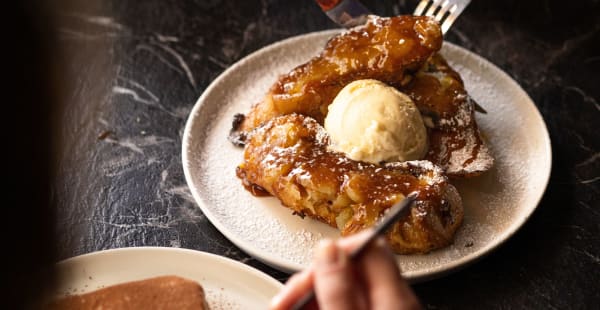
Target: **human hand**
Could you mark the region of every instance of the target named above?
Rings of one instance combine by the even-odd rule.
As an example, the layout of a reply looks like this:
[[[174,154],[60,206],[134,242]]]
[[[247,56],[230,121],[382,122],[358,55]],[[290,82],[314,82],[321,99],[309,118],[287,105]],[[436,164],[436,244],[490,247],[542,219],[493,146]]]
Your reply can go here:
[[[316,299],[307,306],[308,309],[337,310],[342,309],[421,309],[419,302],[407,283],[402,277],[394,256],[386,241],[381,237],[370,244],[360,257],[353,261],[349,260],[349,253],[356,248],[368,237],[368,233],[364,232],[335,241],[326,240],[318,247],[314,260],[310,267],[292,276],[278,295],[273,298],[271,304],[271,310],[283,310],[288,309],[314,287]]]

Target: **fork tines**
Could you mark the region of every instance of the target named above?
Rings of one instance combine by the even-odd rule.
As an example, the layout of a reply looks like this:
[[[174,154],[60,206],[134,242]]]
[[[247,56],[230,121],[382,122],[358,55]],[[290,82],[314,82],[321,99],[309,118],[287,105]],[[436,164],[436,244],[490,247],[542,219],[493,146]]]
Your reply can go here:
[[[442,32],[446,33],[455,20],[470,2],[470,0],[422,0],[415,9],[414,15],[423,15],[432,17],[441,24]]]

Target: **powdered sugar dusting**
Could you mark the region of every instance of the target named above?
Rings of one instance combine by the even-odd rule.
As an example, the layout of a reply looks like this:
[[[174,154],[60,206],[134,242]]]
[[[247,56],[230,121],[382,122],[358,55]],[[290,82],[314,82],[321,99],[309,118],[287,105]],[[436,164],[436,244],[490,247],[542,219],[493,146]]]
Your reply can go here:
[[[200,158],[208,158],[201,161],[199,167],[205,173],[201,175],[201,181],[207,191],[214,195],[204,197],[206,206],[210,206],[211,210],[215,212],[220,221],[236,235],[253,244],[258,252],[279,257],[290,263],[301,265],[312,258],[312,249],[316,243],[324,237],[322,232],[310,230],[301,223],[295,227],[291,226],[286,222],[293,220],[315,224],[309,219],[302,220],[291,214],[291,210],[282,207],[276,198],[258,198],[245,191],[240,181],[235,175],[235,169],[242,159],[242,150],[230,145],[223,135],[214,135],[206,137],[209,146],[202,151]],[[225,126],[221,130],[227,130]]]
[[[235,168],[242,160],[242,149],[234,147],[227,139],[234,113],[247,113],[251,104],[260,100],[277,77],[316,54],[333,32],[324,32],[298,37],[264,49],[242,61],[219,78],[204,94],[186,129],[187,135],[183,145],[188,159],[184,164],[191,189],[205,214],[227,237],[250,254],[278,268],[288,271],[306,267],[312,258],[312,250],[322,238],[337,238],[339,233],[328,226],[308,218],[304,219],[293,215],[274,198],[256,198],[246,191],[235,174]],[[470,95],[489,112],[485,115],[476,113],[477,122],[496,160],[494,168],[478,177],[465,180],[450,180],[458,189],[465,207],[464,223],[457,233],[453,245],[425,255],[409,255],[397,256],[404,274],[411,279],[423,279],[440,274],[484,254],[510,236],[532,212],[545,188],[550,166],[547,132],[537,110],[525,93],[507,76],[489,63],[463,49],[446,43],[442,51],[450,64],[461,74]]]
[[[206,299],[210,309],[213,310],[238,310],[245,309],[239,303],[238,301],[232,299],[231,297],[225,289],[226,288],[210,288],[206,290]]]
[[[429,173],[425,173],[419,177],[422,179],[420,180],[425,182],[430,185],[432,185],[444,182],[448,179],[447,178],[440,167],[435,165],[431,161],[425,160],[414,160],[416,161],[396,162],[385,163],[385,167],[409,168],[416,169],[423,172],[432,171]]]
[[[192,177],[197,180],[203,207],[209,209],[210,218],[217,221],[229,231],[228,238],[236,237],[238,245],[245,244],[253,248],[252,252],[260,259],[267,257],[277,257],[282,263],[300,267],[312,258],[312,250],[318,241],[325,237],[337,237],[338,233],[332,229],[307,218],[303,220],[291,214],[291,210],[281,207],[280,202],[271,197],[263,198],[254,197],[243,188],[241,182],[235,175],[235,168],[242,160],[243,149],[231,145],[226,138],[231,127],[231,121],[234,113],[247,112],[251,104],[259,101],[279,74],[286,72],[308,59],[318,51],[320,46],[308,45],[295,45],[296,56],[282,56],[281,50],[276,49],[254,62],[239,66],[237,72],[230,77],[239,81],[232,82],[228,79],[226,84],[220,85],[205,100],[207,109],[217,106],[213,111],[200,111],[195,117],[202,119],[194,130],[191,139],[200,143],[192,143],[189,155]],[[276,69],[272,64],[272,59],[278,59]],[[296,225],[289,225],[292,220]]]
[[[441,137],[442,144],[450,146],[453,150],[450,155],[446,170],[450,174],[469,175],[474,174],[478,174],[483,171],[487,171],[493,164],[494,160],[490,153],[486,144],[480,145],[479,134],[475,128],[473,111],[474,107],[471,97],[465,97],[456,114],[449,118],[440,118],[439,125],[443,128],[448,128],[454,132],[458,137],[460,141],[464,141],[464,146],[457,148],[453,138],[447,137]]]

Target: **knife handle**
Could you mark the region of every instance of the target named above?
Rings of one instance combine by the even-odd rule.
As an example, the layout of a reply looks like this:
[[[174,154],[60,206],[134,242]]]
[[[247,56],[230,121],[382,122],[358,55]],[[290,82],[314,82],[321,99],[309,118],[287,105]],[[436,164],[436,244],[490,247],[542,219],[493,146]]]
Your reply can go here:
[[[315,0],[327,16],[339,25],[348,28],[366,23],[366,19],[370,12],[363,4],[356,0]]]
[[[316,0],[317,4],[320,6],[323,11],[327,11],[333,8],[338,5],[341,1],[342,0]]]

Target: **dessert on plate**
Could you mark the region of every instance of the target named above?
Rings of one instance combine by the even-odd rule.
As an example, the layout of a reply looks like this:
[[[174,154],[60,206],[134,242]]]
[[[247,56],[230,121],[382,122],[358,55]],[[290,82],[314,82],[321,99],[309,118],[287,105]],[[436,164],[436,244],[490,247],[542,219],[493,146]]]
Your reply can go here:
[[[328,150],[329,138],[324,129],[312,118],[298,114],[290,114],[276,117],[254,131],[246,145],[243,163],[237,168],[237,173],[248,190],[258,195],[265,191],[279,198],[284,205],[303,217],[307,215],[339,229],[343,235],[351,234],[372,226],[384,211],[413,191],[419,192],[416,203],[409,214],[396,223],[385,236],[396,253],[420,253],[448,245],[461,222],[463,214],[461,200],[457,192],[440,169],[427,161],[394,162],[381,165],[352,160],[342,153]]]
[[[87,293],[78,295],[71,295],[54,300],[45,309],[58,309],[62,310],[75,309],[113,309],[113,310],[124,309],[209,309],[205,299],[205,293],[203,287],[197,282],[176,276],[162,276],[158,277],[118,284]]]
[[[242,146],[250,131],[278,115],[297,113],[312,117],[322,124],[328,113],[329,106],[342,88],[351,82],[362,79],[374,79],[394,87],[411,98],[421,113],[428,130],[429,149],[425,158],[442,167],[450,177],[476,176],[490,169],[494,160],[481,136],[474,117],[474,101],[470,98],[458,73],[452,69],[438,52],[442,44],[442,35],[438,23],[427,17],[403,16],[384,18],[374,16],[363,26],[356,27],[330,39],[321,53],[278,79],[261,102],[255,104],[247,115],[236,115],[230,141]]]
[[[410,213],[390,230],[387,237],[396,253],[424,253],[450,244],[463,216],[462,203],[459,195],[447,178],[475,177],[491,168],[493,160],[475,122],[474,102],[468,95],[459,74],[450,67],[439,53],[443,40],[439,25],[429,17],[399,16],[390,18],[371,17],[366,24],[346,31],[330,39],[321,53],[278,79],[262,101],[252,106],[247,115],[236,115],[230,137],[233,143],[245,146],[243,162],[237,167],[237,174],[246,188],[256,195],[272,195],[301,216],[307,215],[339,229],[345,235],[370,227],[386,209],[413,191],[418,192],[418,198]]]

